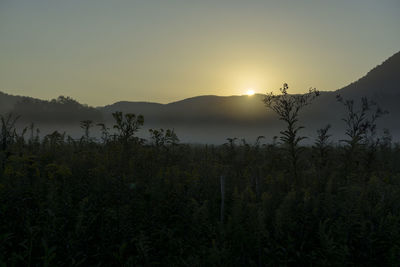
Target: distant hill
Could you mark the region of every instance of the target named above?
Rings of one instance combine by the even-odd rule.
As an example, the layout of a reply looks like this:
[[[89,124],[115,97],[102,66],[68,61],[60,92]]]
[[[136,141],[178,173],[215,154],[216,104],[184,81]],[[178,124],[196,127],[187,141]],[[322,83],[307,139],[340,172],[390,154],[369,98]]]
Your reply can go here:
[[[400,51],[389,58],[381,64],[377,66],[370,71],[363,77],[358,80],[339,90],[337,92],[347,97],[352,97],[356,98],[360,95],[371,97],[379,97],[398,96],[400,93]]]
[[[28,97],[8,95],[0,91],[0,111],[2,114],[10,112],[20,116],[19,122],[23,122],[27,123],[34,122],[40,124],[46,123],[50,124],[54,123],[58,124],[69,123],[79,123],[83,118],[95,120],[96,121],[103,120],[103,116],[101,112],[95,108],[84,105],[69,97],[60,96],[56,99],[53,99],[49,101]]]
[[[9,110],[22,115],[25,121],[68,123],[74,122],[77,126],[80,120],[89,119],[96,121],[104,121],[110,125],[112,124],[112,112],[119,111],[126,113],[144,114],[145,120],[145,128],[174,128],[183,141],[192,142],[206,142],[219,143],[224,142],[227,137],[244,137],[253,141],[258,135],[264,135],[270,138],[279,134],[282,124],[271,111],[267,110],[262,103],[263,95],[259,94],[251,96],[217,96],[211,95],[194,97],[167,104],[163,104],[147,102],[133,102],[123,101],[95,109],[79,103],[72,99],[62,97],[57,100],[45,101],[0,93],[1,113]],[[333,125],[332,130],[334,134],[339,135],[344,133],[344,126],[341,119],[344,114],[344,108],[336,100],[336,95],[339,94],[348,99],[358,100],[365,96],[373,99],[384,109],[389,110],[389,115],[382,118],[378,126],[390,129],[396,140],[400,140],[400,127],[398,122],[400,118],[400,51],[374,68],[363,77],[347,86],[332,92],[322,92],[320,97],[302,113],[301,118],[306,128],[303,133],[310,136],[315,136],[315,131],[329,123]]]
[[[386,110],[390,113],[379,120],[379,124],[380,128],[388,128],[396,135],[398,140],[400,140],[400,124],[399,126],[400,117],[400,52],[398,52],[370,71],[364,76],[358,80],[336,91],[330,96],[321,97],[312,107],[312,112],[317,113],[320,111],[327,115],[327,119],[336,117],[337,112],[342,112],[343,108],[337,105],[333,99],[338,94],[347,99],[353,99],[356,101],[362,97],[366,97],[376,102],[382,109]],[[318,116],[321,121],[323,116]]]
[[[246,124],[259,121],[269,116],[262,103],[263,95],[258,94],[250,97],[248,96],[201,96],[190,98],[167,104],[163,104],[136,102],[118,102],[100,109],[105,115],[117,111],[119,111],[143,114],[147,122],[153,123],[184,123],[209,124],[229,122],[242,123]]]
[[[8,94],[5,93],[0,91],[0,114],[6,113],[11,111],[12,109],[13,111],[14,105],[18,102],[19,102],[28,97],[16,96]]]

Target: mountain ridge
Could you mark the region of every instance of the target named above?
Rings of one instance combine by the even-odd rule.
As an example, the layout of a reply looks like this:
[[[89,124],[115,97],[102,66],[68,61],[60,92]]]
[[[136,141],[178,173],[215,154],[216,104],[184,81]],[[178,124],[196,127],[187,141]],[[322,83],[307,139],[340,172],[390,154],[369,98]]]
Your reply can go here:
[[[400,71],[395,72],[396,68],[400,66],[400,51],[387,58],[382,63],[377,65],[360,78],[343,87],[336,90],[330,91],[320,91],[323,93],[342,93],[346,90],[353,89],[354,85],[361,82],[364,82],[366,78],[370,78],[370,76],[375,76],[378,72],[382,77],[382,74],[391,78],[395,75],[400,75]],[[249,97],[246,95],[234,95],[222,96],[210,94],[206,95],[202,95],[194,96],[166,103],[161,103],[150,101],[134,101],[122,100],[115,102],[111,104],[107,104],[103,106],[96,106],[97,109],[102,108],[106,108],[114,105],[121,104],[142,104],[157,105],[166,106],[178,103],[195,100],[207,98],[221,98],[244,97]],[[44,101],[50,101],[45,99],[36,98],[28,96],[15,95],[7,93],[0,91],[0,100],[2,100],[6,97],[10,99],[28,99]],[[388,68],[388,65],[395,65],[395,67]],[[257,93],[253,96],[262,95],[264,94]],[[5,102],[0,102],[2,105]],[[390,71],[387,70],[390,69]]]
[[[48,122],[64,123],[60,118],[66,121],[70,112],[77,116],[68,122],[78,125],[80,120],[88,119],[105,122],[109,124],[113,121],[111,113],[119,111],[144,115],[146,128],[175,128],[177,132],[185,136],[182,140],[211,140],[213,135],[219,135],[218,140],[221,141],[230,136],[258,136],[267,133],[266,135],[277,135],[282,124],[271,111],[266,109],[262,101],[264,94],[256,94],[252,96],[242,95],[223,96],[211,95],[200,95],[164,104],[147,101],[119,101],[112,104],[94,108],[80,104],[69,97],[71,111],[67,109],[64,102],[59,103],[55,100],[48,101],[25,97],[8,95],[0,92],[0,104],[5,103],[0,109],[4,113],[5,107],[10,108],[14,102],[14,113],[23,112],[22,117],[32,121],[41,122],[39,110],[50,110],[41,108],[42,104],[49,106],[54,114]],[[317,129],[329,123],[333,125],[332,129],[343,133],[343,124],[340,118],[344,116],[344,107],[336,101],[336,95],[340,94],[346,99],[360,99],[365,96],[373,99],[385,109],[389,111],[389,115],[380,120],[379,127],[391,129],[396,136],[400,137],[400,130],[397,121],[400,117],[400,108],[398,104],[400,100],[400,77],[399,73],[400,67],[400,51],[393,55],[372,69],[359,79],[346,86],[334,91],[323,91],[313,104],[307,107],[301,115],[301,121],[306,127],[305,133],[310,135]],[[32,106],[32,112],[25,108],[28,104]],[[82,116],[78,118],[78,114],[83,111]]]

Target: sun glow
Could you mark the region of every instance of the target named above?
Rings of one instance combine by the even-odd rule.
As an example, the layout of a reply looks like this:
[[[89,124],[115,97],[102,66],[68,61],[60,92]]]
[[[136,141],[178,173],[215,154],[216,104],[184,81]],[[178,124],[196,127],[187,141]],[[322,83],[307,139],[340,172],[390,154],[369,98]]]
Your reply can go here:
[[[246,94],[249,96],[251,96],[255,94],[255,91],[253,89],[249,88],[249,90],[248,88]]]

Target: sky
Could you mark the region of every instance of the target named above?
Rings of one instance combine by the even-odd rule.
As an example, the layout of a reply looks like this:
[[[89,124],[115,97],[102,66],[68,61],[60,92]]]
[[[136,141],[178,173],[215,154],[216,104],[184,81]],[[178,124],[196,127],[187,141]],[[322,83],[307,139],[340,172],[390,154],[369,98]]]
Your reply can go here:
[[[284,82],[288,83],[291,93],[302,93],[313,87],[323,91],[336,90],[356,80],[389,57],[400,50],[400,0],[295,0],[231,1],[151,0],[136,1],[120,0],[107,1],[97,0],[0,0],[0,90],[9,94],[24,95],[45,99],[52,99],[60,95],[69,96],[81,102],[94,106],[111,104],[117,101],[147,101],[165,103],[199,95],[243,95],[251,87],[256,93],[277,92]]]

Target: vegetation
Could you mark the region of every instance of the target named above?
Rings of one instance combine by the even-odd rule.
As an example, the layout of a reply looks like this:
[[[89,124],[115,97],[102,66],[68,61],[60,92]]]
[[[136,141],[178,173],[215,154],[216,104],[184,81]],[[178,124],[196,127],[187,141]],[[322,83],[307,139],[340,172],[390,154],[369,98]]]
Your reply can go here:
[[[329,126],[320,129],[313,146],[301,146],[298,122],[301,109],[311,98],[303,102],[293,102],[293,109],[279,98],[270,98],[271,102],[266,101],[287,123],[288,128],[282,132],[281,142],[261,143],[262,136],[253,144],[231,138],[222,146],[179,144],[179,139],[173,130],[151,129],[149,141],[136,136],[144,122],[143,116],[131,114],[114,113],[114,132],[104,124],[99,124],[102,136],[99,141],[91,137],[93,120],[82,121],[82,138],[76,140],[63,133],[55,132],[41,138],[32,124],[28,129],[32,132],[29,137],[25,136],[27,130],[18,133],[14,127],[16,117],[12,115],[1,117],[0,222],[0,266],[147,266],[152,265],[175,266],[267,266],[292,265],[341,266],[346,265],[369,266],[377,265],[398,266],[400,255],[400,144],[393,144],[389,133],[379,136],[375,121],[384,113],[362,105],[359,112],[354,103],[342,99],[348,115],[345,119],[347,139],[337,144],[330,141]]]
[[[295,180],[297,180],[298,174],[298,164],[299,154],[301,150],[298,143],[307,137],[299,136],[299,131],[305,127],[298,125],[299,117],[299,113],[303,108],[311,103],[313,99],[319,95],[319,92],[315,89],[310,89],[308,93],[297,95],[290,95],[288,92],[288,84],[285,83],[281,89],[281,95],[275,95],[271,92],[263,99],[266,106],[274,111],[278,115],[279,119],[286,123],[286,129],[280,132],[282,136],[280,138],[289,156]]]

